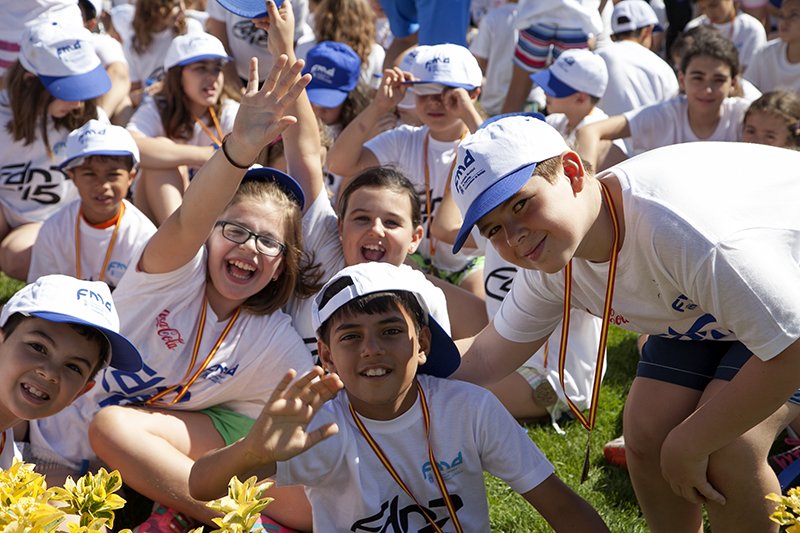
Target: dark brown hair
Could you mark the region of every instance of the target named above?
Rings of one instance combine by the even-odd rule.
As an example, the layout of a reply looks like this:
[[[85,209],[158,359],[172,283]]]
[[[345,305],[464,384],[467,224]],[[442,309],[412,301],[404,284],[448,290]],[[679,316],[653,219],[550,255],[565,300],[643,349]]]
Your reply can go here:
[[[136,3],[136,7],[132,24],[133,33],[132,40],[132,47],[135,52],[139,54],[144,54],[152,43],[154,33],[154,28],[159,27],[163,19],[170,14],[175,4],[174,0],[140,0]],[[185,16],[182,12],[178,17],[173,30],[173,35],[177,36],[186,32],[186,23]]]
[[[422,223],[420,194],[409,180],[401,173],[389,167],[371,167],[364,170],[353,179],[339,194],[338,217],[343,220],[346,214],[349,200],[353,193],[362,188],[376,188],[385,189],[408,197],[411,205],[410,217],[413,228],[417,228]]]
[[[769,113],[784,121],[786,127],[788,132],[788,138],[794,147],[800,147],[800,99],[793,93],[778,91],[774,91],[765,93],[751,104],[744,116],[743,124],[745,124],[749,116],[756,113]]]

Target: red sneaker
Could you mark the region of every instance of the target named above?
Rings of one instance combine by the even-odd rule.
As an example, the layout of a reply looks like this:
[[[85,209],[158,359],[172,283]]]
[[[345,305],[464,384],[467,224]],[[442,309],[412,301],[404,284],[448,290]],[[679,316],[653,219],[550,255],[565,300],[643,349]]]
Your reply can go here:
[[[624,437],[621,436],[607,443],[604,447],[603,451],[606,459],[611,464],[622,467],[627,469],[626,455]]]

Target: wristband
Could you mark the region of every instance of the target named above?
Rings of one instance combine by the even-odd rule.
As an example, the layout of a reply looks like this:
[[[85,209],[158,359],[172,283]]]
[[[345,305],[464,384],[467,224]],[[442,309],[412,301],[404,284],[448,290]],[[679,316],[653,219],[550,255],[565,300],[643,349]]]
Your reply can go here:
[[[248,169],[253,164],[251,163],[247,165],[243,166],[237,163],[232,159],[228,153],[226,148],[226,144],[228,137],[227,135],[222,143],[222,151],[225,157],[230,164],[235,167],[239,169]]]

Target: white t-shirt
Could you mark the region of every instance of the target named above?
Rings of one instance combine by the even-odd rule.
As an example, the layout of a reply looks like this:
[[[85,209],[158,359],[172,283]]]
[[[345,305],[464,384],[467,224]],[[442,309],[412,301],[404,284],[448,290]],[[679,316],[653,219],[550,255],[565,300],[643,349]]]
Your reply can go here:
[[[251,19],[240,17],[222,7],[216,0],[212,0],[207,3],[206,10],[210,18],[220,22],[225,23],[230,55],[235,59],[237,75],[244,80],[248,80],[250,59],[255,56],[258,60],[259,78],[263,82],[271,68],[273,63],[272,55],[268,50],[267,42],[268,36],[267,31],[255,27]],[[296,43],[302,39],[313,36],[313,32],[310,26],[305,22],[308,15],[308,0],[291,0],[295,21],[295,30],[294,39]]]
[[[580,29],[586,34],[598,35],[603,29],[603,22],[599,12],[600,0],[529,0],[520,4],[519,13],[516,23],[516,29],[525,29],[534,24],[545,24],[558,26],[566,28],[575,28]]]
[[[529,492],[554,473],[554,467],[495,397],[484,389],[468,383],[419,375],[417,379],[425,393],[431,419],[430,440],[434,455],[461,524],[469,531],[489,531],[489,514],[483,474],[485,470],[502,479],[518,493]],[[427,523],[414,502],[387,471],[356,426],[349,411],[347,396],[343,391],[323,407],[309,426],[309,430],[331,422],[338,423],[339,432],[289,461],[276,464],[278,485],[303,484],[312,507],[314,530],[319,533],[362,530],[377,531],[423,531]],[[431,469],[419,397],[408,411],[390,421],[361,420],[416,499],[432,511],[444,531],[452,531],[451,521]]]
[[[800,154],[793,151],[754,144],[705,142],[671,146],[652,151],[626,161],[604,173],[617,175],[622,187],[625,239],[619,254],[611,319],[612,323],[630,331],[686,340],[740,340],[762,360],[771,359],[800,337],[800,220],[796,204],[800,184],[792,170],[800,165]],[[501,336],[515,342],[527,342],[545,337],[561,319],[564,294],[564,272],[549,274],[527,269],[518,275],[493,324]],[[602,317],[609,264],[573,259],[572,306]]]
[[[757,51],[751,64],[743,76],[762,92],[779,91],[793,92],[800,95],[800,63],[790,63],[787,58],[787,44],[779,39],[771,41]]]
[[[112,250],[104,272],[102,272],[115,230],[115,225],[103,229],[90,226],[84,218],[80,216],[80,235],[81,279],[92,281],[104,280],[112,289],[116,287],[128,268],[134,266],[132,261],[140,255],[141,249],[157,230],[152,222],[127,200],[123,200],[125,210],[121,218]],[[30,269],[28,273],[28,282],[32,283],[41,276],[53,274],[77,275],[75,228],[81,203],[79,200],[68,205],[47,220],[40,230],[32,250]]]
[[[346,266],[342,245],[338,238],[337,217],[327,197],[326,190],[322,190],[314,202],[305,212],[303,218],[303,249],[313,255],[315,262],[320,264],[323,275],[323,280],[327,281]],[[315,360],[318,354],[316,338],[312,323],[312,315],[313,297],[302,299],[292,296],[283,310],[292,317],[294,327],[298,331]],[[451,332],[446,300],[442,290],[434,286],[421,271],[414,271],[414,275],[418,277],[417,289],[426,291],[426,300],[432,315],[445,331]],[[402,264],[400,268],[412,268]]]
[[[679,84],[671,67],[657,55],[642,45],[629,41],[619,41],[596,52],[606,63],[609,73],[607,89],[597,105],[611,116],[622,114],[640,107],[655,104],[675,97],[679,91]]]
[[[13,428],[9,428],[0,434],[0,469],[7,470],[13,466],[13,459],[16,458],[21,459],[21,455],[19,454],[14,442],[14,437]]]
[[[174,37],[174,31],[172,27],[153,34],[151,43],[142,55],[135,50],[132,45],[134,38],[131,33],[131,39],[124,42],[123,49],[128,62],[130,78],[132,83],[141,83],[142,87],[146,85],[148,80],[159,81],[164,77],[164,58]],[[186,33],[204,32],[202,25],[195,19],[186,16]]]
[[[381,166],[394,166],[415,185],[418,190],[424,191],[426,187],[425,173],[426,175],[424,147],[430,129],[426,126],[419,127],[404,125],[380,134],[364,143],[364,147],[370,150],[378,160]],[[430,180],[430,201],[434,214],[443,197],[460,140],[450,141],[440,141],[430,137],[427,154]],[[439,269],[456,272],[462,270],[473,257],[460,253],[453,255],[451,245],[436,240],[433,264]],[[426,259],[431,259],[431,243],[426,198],[423,192],[422,198],[422,223],[425,233],[418,250]]]
[[[47,136],[53,152],[52,158],[48,157],[47,148],[39,137],[39,129],[37,125],[37,138],[33,143],[26,145],[24,140],[14,141],[6,126],[12,119],[12,111],[10,107],[7,90],[0,92],[0,202],[3,208],[17,215],[14,221],[9,221],[14,228],[22,223],[43,221],[64,206],[78,199],[77,189],[64,173],[56,168],[66,159],[66,140],[69,133],[67,128],[56,129],[53,119],[48,115],[46,119],[48,124]],[[100,119],[107,122],[107,116],[99,109]]]
[[[95,52],[104,68],[108,68],[113,63],[122,63],[127,66],[128,65],[122,44],[111,36],[107,34],[90,33],[92,42]]]
[[[737,10],[731,31],[731,22],[720,24],[711,24],[707,16],[702,15],[690,21],[685,27],[684,31],[703,25],[711,26],[716,29],[724,36],[733,41],[739,53],[739,64],[742,70],[750,65],[757,50],[767,42],[767,36],[763,25],[756,18]]]
[[[596,105],[590,113],[583,118],[572,130],[569,130],[569,119],[564,113],[555,113],[551,114],[546,117],[546,122],[555,128],[564,138],[569,143],[574,146],[577,145],[576,132],[583,126],[607,119],[608,115]],[[627,155],[627,149],[622,139],[617,139],[611,142],[620,149],[623,153]]]
[[[487,70],[484,74],[485,83],[481,88],[480,98],[481,106],[490,115],[495,115],[500,113],[510,86],[513,69],[512,59],[518,38],[519,31],[513,26],[518,12],[518,4],[506,4],[488,12],[481,20],[479,30],[470,43],[470,50],[475,57],[487,59]],[[527,99],[532,101],[532,95]]]
[[[163,124],[157,102],[158,95],[154,97],[145,97],[142,103],[136,110],[130,119],[126,127],[129,131],[136,132],[147,137],[167,137]],[[224,98],[218,120],[223,137],[232,131],[235,118],[239,108],[239,103],[233,100]],[[201,125],[195,122],[192,135],[189,139],[171,139],[177,143],[203,147],[215,145],[214,141],[210,138]],[[210,118],[206,118],[208,128],[214,135],[218,134]],[[201,167],[189,167],[192,175]]]
[[[670,100],[624,113],[629,125],[631,135],[629,139],[634,150],[648,150],[673,144],[700,141],[739,141],[741,134],[743,117],[750,104],[748,100],[736,97],[724,99],[720,108],[720,118],[717,128],[711,136],[705,139],[698,138],[692,130],[688,121],[688,100],[684,94]]]
[[[120,321],[120,331],[138,348],[144,359],[143,369],[136,373],[128,373],[106,367],[97,377],[97,386],[56,415],[31,423],[31,443],[50,449],[72,463],[94,457],[87,438],[88,424],[102,406],[144,401],[165,389],[185,382],[205,298],[207,253],[204,246],[190,262],[173,272],[152,275],[133,268],[124,276],[113,295]],[[180,402],[169,408],[180,410],[195,411],[219,405],[250,418],[257,418],[266,400],[289,368],[295,368],[300,376],[312,369],[311,361],[301,339],[292,326],[290,318],[280,311],[262,317],[242,311],[211,361]],[[199,368],[216,343],[229,321],[219,321],[211,308],[207,307],[206,323],[193,372]],[[173,391],[164,398],[167,403],[176,398]]]

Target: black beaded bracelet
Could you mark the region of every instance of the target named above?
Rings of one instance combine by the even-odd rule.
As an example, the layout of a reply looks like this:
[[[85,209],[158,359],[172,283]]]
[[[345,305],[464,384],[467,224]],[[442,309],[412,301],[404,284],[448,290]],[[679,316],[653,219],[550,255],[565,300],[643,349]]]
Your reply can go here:
[[[240,165],[233,160],[228,153],[226,148],[226,144],[228,137],[223,140],[221,147],[222,147],[222,151],[225,157],[230,164],[235,167],[239,169],[249,169],[252,163],[248,165],[244,166]]]

